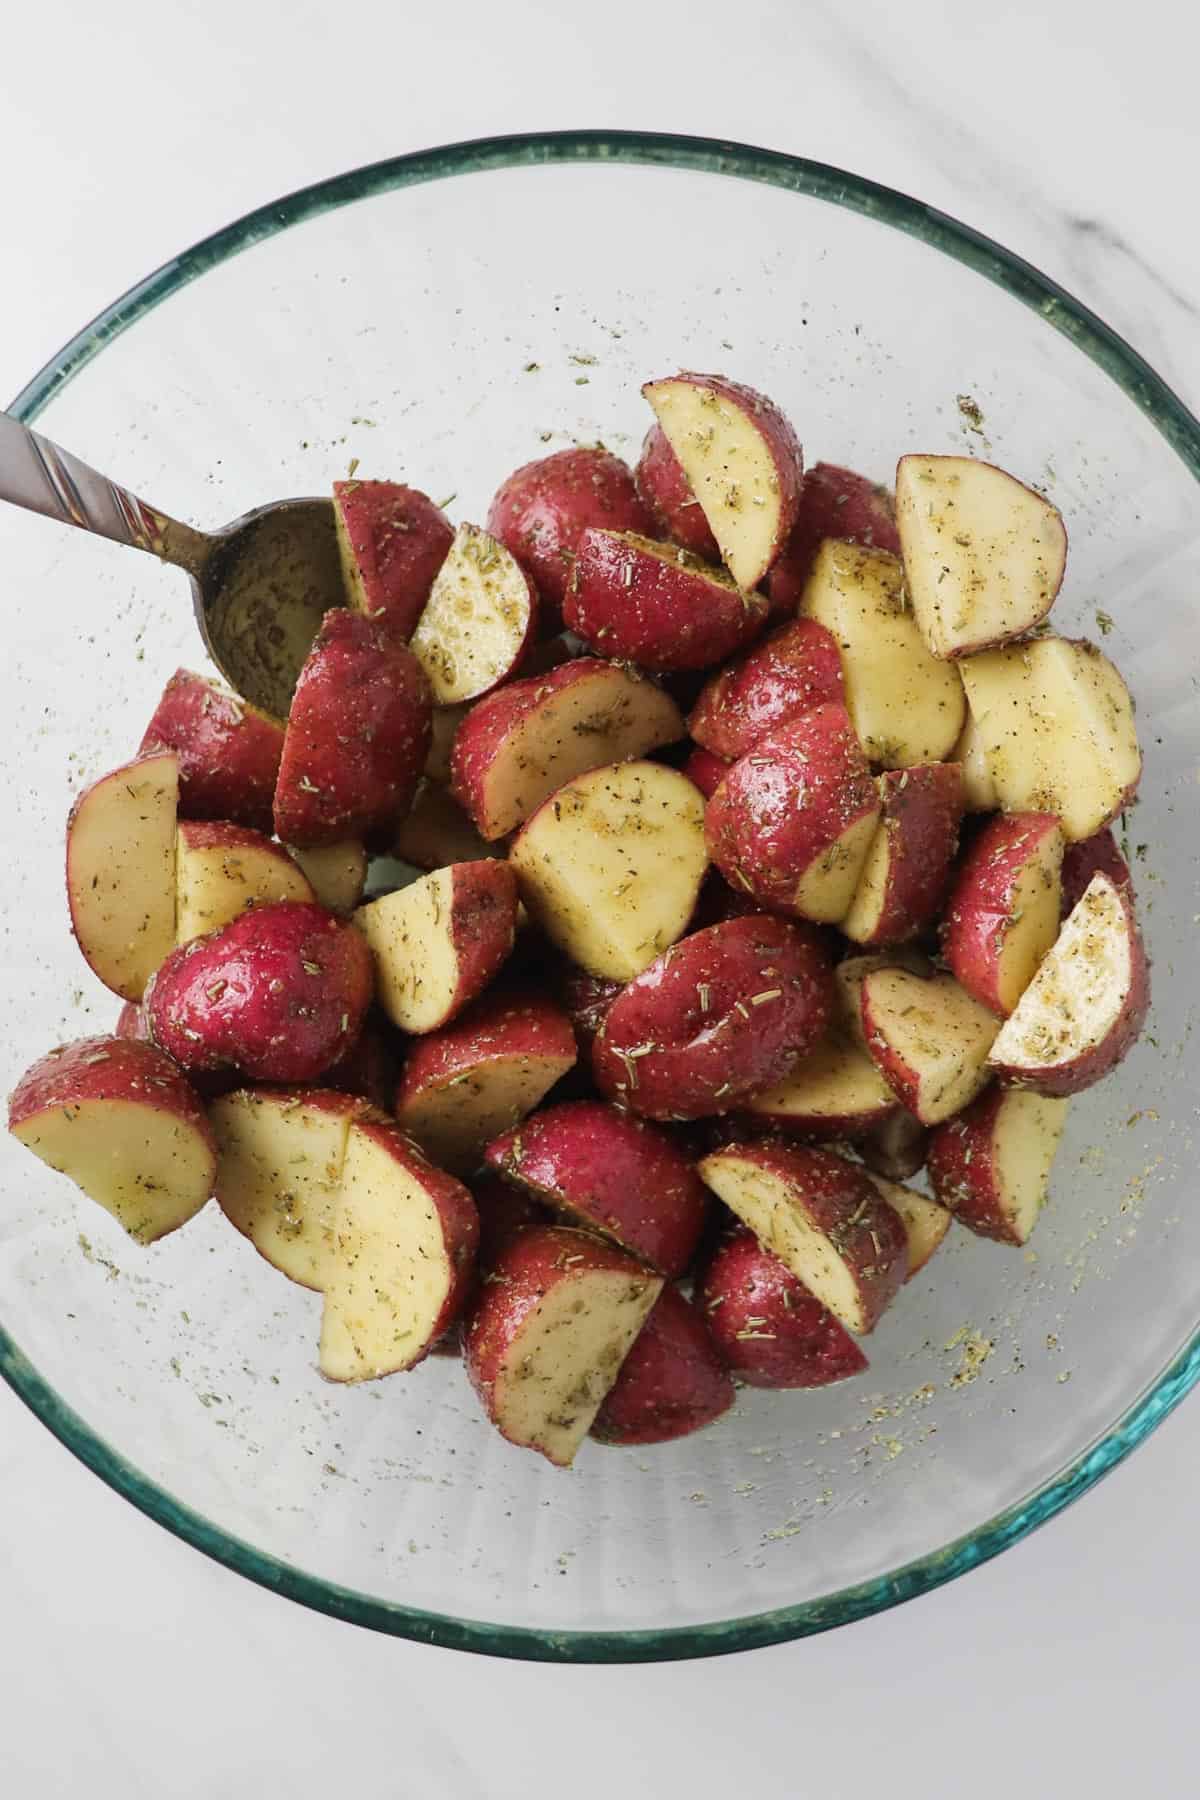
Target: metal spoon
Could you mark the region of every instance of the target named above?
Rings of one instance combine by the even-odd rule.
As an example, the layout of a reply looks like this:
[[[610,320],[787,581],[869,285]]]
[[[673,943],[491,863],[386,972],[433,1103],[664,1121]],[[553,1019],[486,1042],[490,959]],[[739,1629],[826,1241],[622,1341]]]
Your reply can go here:
[[[331,500],[314,498],[288,499],[252,510],[215,532],[205,533],[168,517],[4,412],[0,414],[0,499],[149,553],[184,570],[190,578],[196,620],[210,656],[227,682],[248,701],[278,718],[286,717],[297,678],[325,611],[345,603]]]

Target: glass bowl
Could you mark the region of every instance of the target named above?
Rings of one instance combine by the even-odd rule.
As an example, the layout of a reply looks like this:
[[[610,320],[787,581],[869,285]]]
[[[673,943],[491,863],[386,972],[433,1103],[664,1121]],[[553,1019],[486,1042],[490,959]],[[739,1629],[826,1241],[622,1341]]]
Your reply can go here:
[[[1073,1103],[1047,1209],[1029,1250],[999,1248],[957,1228],[870,1339],[870,1371],[822,1393],[741,1393],[734,1413],[689,1441],[639,1452],[588,1445],[567,1475],[505,1444],[484,1421],[457,1362],[435,1357],[409,1377],[340,1390],[315,1374],[318,1299],[271,1271],[211,1206],[185,1230],[145,1251],[6,1137],[0,1149],[0,1367],[12,1387],[75,1454],[144,1511],[228,1566],[327,1613],[415,1639],[510,1656],[626,1661],[716,1653],[810,1633],[900,1602],[988,1558],[1066,1505],[1137,1444],[1195,1381],[1200,1363],[1200,1213],[1194,1205],[1200,630],[1199,426],[1134,352],[1052,283],[996,245],[905,197],[813,163],[720,142],[584,133],[467,144],[404,157],[315,186],[240,221],[154,274],[78,335],[17,399],[16,412],[174,514],[211,525],[281,495],[321,492],[357,458],[363,474],[409,479],[475,521],[500,477],[519,462],[580,439],[634,454],[648,420],[638,383],[679,366],[725,369],[780,400],[811,454],[887,478],[904,449],[979,453],[1044,487],[1067,516],[1072,546],[1057,628],[1103,637],[1134,689],[1147,756],[1143,795],[1127,826],[1157,991],[1149,1031],[1115,1078]],[[11,513],[1,521],[10,685],[4,732],[4,1085],[54,1041],[111,1026],[118,1009],[70,945],[61,871],[63,816],[80,782],[132,754],[163,681],[177,664],[204,667],[183,577],[147,558]]]

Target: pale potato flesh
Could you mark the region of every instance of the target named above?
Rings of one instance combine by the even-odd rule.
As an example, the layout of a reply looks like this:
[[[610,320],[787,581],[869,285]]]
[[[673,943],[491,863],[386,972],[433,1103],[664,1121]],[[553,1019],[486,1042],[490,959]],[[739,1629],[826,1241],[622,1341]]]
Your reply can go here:
[[[188,1221],[203,1207],[213,1190],[213,1152],[199,1129],[164,1106],[110,1097],[90,1099],[34,1116],[13,1128],[13,1135],[54,1170],[69,1177],[87,1195],[113,1215],[134,1240],[147,1244]]]
[[[829,539],[822,544],[799,605],[799,613],[825,625],[839,645],[845,686],[845,703],[866,756],[875,763],[898,769],[948,757],[959,736],[966,716],[966,703],[958,670],[930,653],[906,601],[901,563],[889,553]]]
[[[489,840],[507,834],[528,818],[556,789],[596,763],[599,754],[611,761],[640,755],[684,736],[684,724],[675,703],[660,688],[619,668],[597,662],[597,674],[547,694],[544,702],[508,732],[503,749],[485,778],[486,802],[481,827]]]
[[[277,901],[312,902],[316,896],[310,882],[288,856],[264,846],[188,847],[185,832],[180,832],[176,860],[176,942],[181,945],[220,928],[254,905]]]
[[[851,904],[841,920],[841,930],[852,942],[865,943],[870,941],[878,928],[888,897],[888,881],[893,852],[893,841],[887,830],[880,823],[876,829],[862,866]]]
[[[756,1093],[746,1105],[749,1113],[817,1122],[830,1119],[868,1119],[895,1106],[895,1096],[866,1052],[853,1042],[828,1041],[801,1059],[784,1079]]]
[[[674,770],[651,762],[629,762],[591,771],[563,786],[526,826],[509,852],[524,902],[544,932],[578,964],[594,975],[627,981],[640,973],[685,932],[708,860],[704,834],[704,801],[693,784]]]
[[[178,766],[174,755],[157,755],[132,764],[99,781],[79,802],[70,824],[67,853],[67,881],[74,931],[86,958],[100,980],[127,1000],[140,1000],[150,978],[175,945],[176,908],[175,875]]]
[[[869,1178],[881,1196],[896,1212],[904,1225],[908,1241],[908,1262],[909,1280],[928,1261],[945,1237],[952,1222],[953,1214],[946,1208],[910,1187],[892,1181],[868,1171]]]
[[[556,1281],[523,1320],[500,1363],[493,1386],[492,1403],[496,1418],[508,1441],[539,1450],[558,1466],[569,1468],[664,1285],[661,1277],[592,1270]]]
[[[1007,1094],[992,1139],[993,1182],[1016,1241],[1024,1243],[1030,1235],[1046,1199],[1049,1174],[1065,1123],[1068,1101],[1015,1090]]]
[[[1013,886],[1009,925],[998,958],[996,985],[999,1000],[1008,1012],[1013,1009],[1033,978],[1043,959],[1055,942],[1059,931],[1061,899],[1061,870],[1063,843],[1059,831],[1042,833],[1029,860]]]
[[[455,1174],[472,1172],[486,1143],[524,1118],[571,1065],[568,1060],[545,1056],[508,1056],[484,1059],[473,1070],[450,1077],[407,1101],[397,1116],[400,1124],[418,1143],[433,1163]]]
[[[1120,811],[1136,786],[1142,764],[1131,699],[1118,670],[1095,646],[1053,636],[967,658],[959,666],[999,803],[1005,811],[1046,811],[1058,814],[1069,842],[1088,838]]]
[[[986,747],[968,705],[965,725],[950,759],[959,763],[962,769],[964,805],[968,812],[988,812],[998,810],[1001,804],[988,764]]]
[[[1132,986],[1132,947],[1128,919],[1119,893],[1108,877],[1097,875],[1066,920],[1054,944],[997,1037],[992,1050],[992,1060],[998,1065],[1033,1070],[1074,1060],[1103,1042],[1121,1015]]]
[[[361,897],[366,877],[368,859],[363,845],[355,839],[323,846],[307,848],[289,848],[289,854],[298,865],[311,886],[317,903],[336,913],[346,913],[353,909]]]
[[[453,1278],[438,1209],[423,1184],[378,1141],[351,1126],[334,1214],[334,1247],[325,1284],[319,1355],[319,1370],[329,1379],[346,1382],[371,1379],[409,1368],[427,1350]]]
[[[321,1291],[327,1283],[333,1259],[333,1219],[354,1105],[339,1109],[312,1105],[303,1099],[241,1090],[217,1100],[210,1108],[210,1120],[219,1145],[216,1196],[224,1212],[273,1266],[299,1284]]]
[[[779,1175],[725,1151],[700,1163],[698,1168],[705,1182],[770,1251],[851,1331],[864,1331],[868,1324],[859,1282],[827,1234],[815,1229],[807,1219],[790,1183]]]
[[[532,601],[528,581],[514,557],[501,543],[477,526],[461,524],[433,584],[409,645],[429,677],[434,703],[440,707],[461,703],[486,693],[513,669],[527,635]]]
[[[872,846],[878,823],[878,812],[871,812],[856,820],[807,868],[797,884],[795,905],[803,917],[817,922],[836,923],[844,918],[854,899],[863,867]]]
[[[739,587],[749,591],[756,587],[770,566],[779,541],[780,481],[773,451],[767,438],[744,407],[696,383],[664,381],[653,383],[645,393],[718,543],[723,562]]]
[[[452,934],[454,870],[449,867],[431,873],[401,889],[359,909],[354,920],[370,946],[375,960],[378,999],[391,1021],[403,1030],[417,1034],[434,1029],[447,1018],[460,985],[460,962]]]
[[[964,457],[904,456],[897,467],[896,520],[902,548],[906,584],[919,627],[930,649],[939,657],[954,657],[1017,637],[1035,626],[1049,611],[1061,583],[1066,555],[1066,535],[1059,513],[1045,498],[995,466]]]
[[[924,1125],[934,1125],[960,1111],[982,1089],[988,1078],[987,1057],[999,1029],[999,1021],[946,974],[925,980],[902,969],[878,969],[868,976],[870,1009],[874,1024],[870,1047],[881,1046],[881,1062],[890,1057],[917,1075],[918,1102],[913,1108]]]

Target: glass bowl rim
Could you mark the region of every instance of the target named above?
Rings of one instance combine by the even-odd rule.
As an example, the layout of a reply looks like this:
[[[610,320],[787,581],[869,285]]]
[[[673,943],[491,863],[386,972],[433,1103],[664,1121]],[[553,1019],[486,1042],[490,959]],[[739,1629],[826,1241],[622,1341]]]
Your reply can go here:
[[[1088,308],[1032,265],[981,233],[904,193],[814,160],[726,140],[639,131],[581,130],[486,137],[399,155],[318,181],[244,215],[166,262],[95,316],[32,378],[7,409],[26,424],[33,421],[65,384],[115,339],[169,296],[241,251],[312,217],[379,194],[453,176],[510,168],[607,162],[685,170],[760,182],[847,209],[901,230],[982,275],[1041,316],[1101,368],[1151,422],[1194,477],[1200,482],[1200,422],[1137,352]],[[174,1498],[101,1438],[55,1393],[0,1325],[0,1377],[67,1449],[119,1494],[185,1542],[262,1586],[330,1616],[404,1638],[467,1651],[535,1661],[633,1663],[723,1654],[788,1641],[860,1619],[925,1593],[990,1559],[1060,1512],[1132,1452],[1200,1380],[1200,1328],[1104,1435],[1033,1493],[942,1548],[878,1578],[799,1605],[706,1624],[621,1631],[557,1631],[471,1620],[383,1600],[310,1574],[223,1530]]]

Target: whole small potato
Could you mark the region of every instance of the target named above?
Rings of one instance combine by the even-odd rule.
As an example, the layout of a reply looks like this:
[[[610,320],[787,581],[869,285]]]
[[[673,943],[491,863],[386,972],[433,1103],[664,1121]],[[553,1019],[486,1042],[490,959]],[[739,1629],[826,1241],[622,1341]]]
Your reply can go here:
[[[357,931],[314,904],[282,902],[251,910],[222,929],[172,952],[154,976],[145,1001],[152,1040],[188,1070],[207,1071],[233,1066],[254,1081],[311,1082],[337,1062],[357,1039],[373,992],[373,966],[367,943]]]

